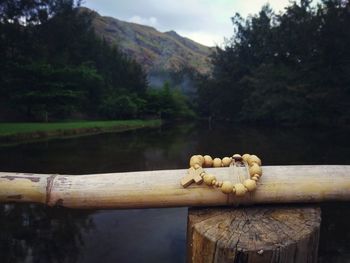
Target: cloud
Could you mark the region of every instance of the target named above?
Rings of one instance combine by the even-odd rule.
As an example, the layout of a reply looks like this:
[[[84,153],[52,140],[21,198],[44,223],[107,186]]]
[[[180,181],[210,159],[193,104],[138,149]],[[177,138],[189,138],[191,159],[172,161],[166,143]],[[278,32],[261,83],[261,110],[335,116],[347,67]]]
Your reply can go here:
[[[152,16],[153,17],[145,18],[144,18],[140,16],[136,15],[137,16],[133,16],[126,20],[129,22],[140,24],[146,25],[154,27],[157,27],[158,23],[157,18]]]
[[[151,26],[161,31],[165,31],[174,30],[183,35],[196,41],[209,46],[222,43],[225,38],[230,38],[233,33],[233,28],[231,18],[238,11],[244,18],[249,14],[254,14],[258,13],[262,6],[267,3],[277,12],[282,11],[289,4],[289,0],[191,0],[131,0],[127,1],[123,0],[86,0],[85,5],[97,11],[102,15],[106,15],[118,18],[124,20]]]

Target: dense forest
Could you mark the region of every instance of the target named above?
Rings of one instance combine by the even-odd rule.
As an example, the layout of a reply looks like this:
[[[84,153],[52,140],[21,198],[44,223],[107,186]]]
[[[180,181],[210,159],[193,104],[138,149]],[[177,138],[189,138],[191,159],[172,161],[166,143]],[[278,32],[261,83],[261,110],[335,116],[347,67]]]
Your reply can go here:
[[[251,16],[244,20],[238,13],[232,19],[236,34],[227,42],[223,48],[218,48],[213,57],[214,69],[212,77],[201,78],[199,90],[199,110],[201,115],[216,118],[266,124],[278,124],[311,125],[316,124],[335,125],[350,124],[350,1],[338,0],[324,0],[316,5],[308,0],[291,3],[282,14],[275,14],[268,6],[264,6],[258,15]]]
[[[80,1],[68,0],[6,0],[0,2],[0,93],[0,120],[19,120],[42,121],[61,120],[69,118],[88,119],[120,119],[142,117],[152,117],[175,118],[192,116],[193,112],[189,108],[185,97],[177,89],[171,88],[166,82],[161,89],[153,90],[148,87],[147,78],[141,66],[120,52],[117,46],[111,46],[103,39],[97,37],[92,27],[93,12],[85,12],[80,9]]]
[[[309,0],[294,1],[281,13],[276,14],[267,4],[258,14],[244,19],[237,13],[232,19],[235,34],[221,47],[217,47],[212,57],[213,73],[203,77],[187,67],[176,73],[164,73],[163,87],[151,88],[146,74],[138,63],[96,35],[92,26],[93,12],[82,11],[79,0],[5,0],[0,2],[0,120],[49,121],[71,119],[112,119],[157,118],[173,119],[197,117],[272,125],[286,124],[291,125],[348,125],[350,121],[350,5],[348,0],[324,0],[316,4]],[[187,89],[183,90],[175,87],[185,80]]]

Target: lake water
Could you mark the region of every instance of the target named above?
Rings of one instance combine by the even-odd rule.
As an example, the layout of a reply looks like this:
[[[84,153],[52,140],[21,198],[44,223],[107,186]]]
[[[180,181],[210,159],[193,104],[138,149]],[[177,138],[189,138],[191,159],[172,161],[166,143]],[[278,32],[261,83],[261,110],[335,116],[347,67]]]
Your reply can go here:
[[[350,164],[350,149],[349,130],[312,128],[279,128],[243,127],[203,123],[201,124],[189,124],[167,125],[154,129],[139,130],[120,133],[111,133],[67,139],[58,139],[12,146],[0,147],[0,171],[79,174],[146,170],[173,169],[187,167],[189,158],[193,153],[209,154],[213,156],[225,156],[229,154],[248,152],[255,153],[261,157],[265,165],[312,164]],[[0,205],[0,262],[152,262],[184,262],[186,251],[186,232],[187,208],[122,210],[110,211],[84,211],[59,208],[48,208],[38,205],[8,205]],[[319,262],[350,262],[350,202],[337,204],[322,204],[322,224],[319,254]]]

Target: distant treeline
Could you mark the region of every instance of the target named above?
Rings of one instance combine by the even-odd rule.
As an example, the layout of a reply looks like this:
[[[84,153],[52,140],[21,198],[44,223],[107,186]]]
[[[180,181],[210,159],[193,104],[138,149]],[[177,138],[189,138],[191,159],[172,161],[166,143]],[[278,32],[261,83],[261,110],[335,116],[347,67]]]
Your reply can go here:
[[[32,120],[41,121],[60,120],[69,118],[98,119],[118,119],[148,117],[178,118],[192,116],[193,112],[188,106],[188,101],[181,93],[167,85],[160,89],[154,90],[149,89],[146,76],[140,65],[120,52],[116,46],[111,46],[103,39],[98,38],[95,34],[92,25],[93,13],[79,10],[80,1],[68,0],[5,0],[0,2],[0,120]]]
[[[291,3],[282,14],[275,14],[268,6],[264,6],[258,15],[252,16],[244,19],[237,13],[232,19],[235,30],[233,38],[222,48],[218,48],[213,58],[214,68],[213,76],[200,80],[198,108],[202,116],[211,116],[218,119],[225,119],[267,124],[297,124],[308,125],[319,124],[338,125],[350,123],[350,6],[349,1],[339,0],[324,0],[316,5],[307,0],[302,0],[297,3]]]

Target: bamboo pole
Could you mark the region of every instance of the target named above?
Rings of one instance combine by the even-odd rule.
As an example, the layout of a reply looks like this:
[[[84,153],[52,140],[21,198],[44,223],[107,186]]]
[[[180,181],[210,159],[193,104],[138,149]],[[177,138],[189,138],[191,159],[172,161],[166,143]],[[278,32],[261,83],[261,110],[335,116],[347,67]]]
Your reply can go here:
[[[20,202],[41,203],[50,206],[61,206],[70,208],[93,209],[138,208],[188,206],[206,206],[271,203],[319,202],[326,201],[350,201],[350,166],[267,166],[263,167],[263,176],[258,184],[258,189],[242,198],[224,194],[218,190],[204,185],[192,185],[187,188],[182,188],[179,181],[186,174],[186,170],[169,170],[83,175],[60,175],[38,174],[8,173],[0,173],[0,202]],[[212,168],[205,170],[216,175],[218,179],[233,179],[229,168]]]

